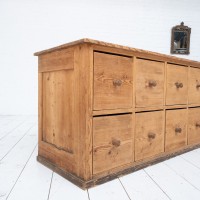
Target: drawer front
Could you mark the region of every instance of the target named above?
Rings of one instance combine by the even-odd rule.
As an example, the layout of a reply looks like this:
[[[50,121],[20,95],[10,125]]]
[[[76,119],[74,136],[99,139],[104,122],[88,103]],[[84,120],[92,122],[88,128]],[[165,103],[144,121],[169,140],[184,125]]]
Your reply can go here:
[[[155,111],[153,112],[136,113],[136,120],[135,141],[135,159],[136,161],[151,157],[158,154],[162,152],[164,152],[164,111]]]
[[[132,78],[133,74],[132,70],[133,66],[132,58],[128,57],[114,55],[102,53],[95,52],[94,55],[94,110],[112,109],[123,108],[132,108],[132,102],[133,88],[132,86],[133,82]]]
[[[166,132],[165,151],[168,151],[177,150],[187,145],[187,110],[185,109],[181,109],[177,110],[167,110],[166,113]]]
[[[136,64],[136,107],[142,107],[158,105],[163,105],[164,91],[164,63],[146,60],[141,59],[137,59]]]
[[[167,105],[182,104],[187,104],[187,90],[188,86],[187,81],[187,76],[188,69],[187,67],[170,64],[168,64],[167,67],[167,88],[166,99],[166,103]]]
[[[132,137],[133,133],[132,124],[132,114],[124,114],[126,115],[121,115],[101,117],[97,117],[93,118],[93,174],[95,174],[112,169],[113,168],[132,162],[133,158],[133,154]]]
[[[190,108],[188,111],[188,144],[195,144],[200,143],[200,108]]]
[[[200,104],[200,69],[198,68],[194,68],[190,67],[189,72],[189,97],[188,95],[189,100],[189,104]]]

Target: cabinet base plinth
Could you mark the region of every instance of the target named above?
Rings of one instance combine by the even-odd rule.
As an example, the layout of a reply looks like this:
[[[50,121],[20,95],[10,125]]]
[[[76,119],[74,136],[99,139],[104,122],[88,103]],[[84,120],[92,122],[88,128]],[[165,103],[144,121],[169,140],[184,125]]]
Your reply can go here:
[[[135,162],[132,166],[127,167],[111,174],[98,178],[94,178],[90,180],[86,181],[72,174],[61,169],[50,162],[46,159],[39,155],[37,157],[37,161],[49,168],[60,175],[65,178],[79,187],[84,190],[104,183],[114,179],[119,178],[119,177],[133,172],[144,168],[158,163],[171,158],[198,148],[200,148],[200,144],[195,144],[197,145],[190,146],[175,152],[171,153],[166,153],[156,158],[152,158],[151,160],[139,162]]]

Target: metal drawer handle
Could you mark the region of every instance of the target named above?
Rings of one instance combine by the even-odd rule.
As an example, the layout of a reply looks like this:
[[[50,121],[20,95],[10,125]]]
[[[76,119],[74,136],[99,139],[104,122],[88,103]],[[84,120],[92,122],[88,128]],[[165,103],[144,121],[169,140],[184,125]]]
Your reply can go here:
[[[155,139],[156,135],[155,133],[151,132],[148,133],[148,138],[151,139]]]
[[[118,79],[114,79],[116,80],[113,80],[113,85],[116,86],[121,86],[122,84],[122,80]]]
[[[120,146],[121,142],[121,141],[114,138],[112,140],[112,145],[116,147]]]
[[[175,84],[177,88],[183,88],[183,83],[176,82]]]
[[[181,133],[182,132],[182,128],[178,127],[176,127],[175,130],[176,133]]]
[[[200,122],[196,122],[195,126],[198,128],[200,128]]]
[[[148,85],[150,87],[156,87],[157,86],[157,82],[154,80],[149,80]]]

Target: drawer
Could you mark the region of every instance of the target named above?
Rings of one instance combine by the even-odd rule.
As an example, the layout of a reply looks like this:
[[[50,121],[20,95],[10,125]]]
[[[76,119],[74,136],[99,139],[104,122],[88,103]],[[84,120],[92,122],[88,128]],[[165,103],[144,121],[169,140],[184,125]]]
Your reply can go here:
[[[162,152],[164,152],[164,111],[153,111],[155,112],[150,112],[136,113],[136,119],[135,138],[135,159],[136,161],[151,157],[158,154]]]
[[[95,174],[112,169],[113,168],[132,162],[133,158],[133,142],[132,138],[133,134],[132,123],[132,114],[125,114],[123,115],[97,117],[93,118],[93,174]]]
[[[94,52],[94,110],[112,109],[125,108],[132,108],[133,82],[133,63],[132,58],[123,56],[109,54]]]
[[[158,105],[163,105],[164,91],[164,63],[160,62],[145,60],[141,59],[137,59],[136,62],[136,107],[142,107]]]
[[[187,142],[187,110],[185,109],[180,109],[176,110],[167,110],[166,113],[166,132],[165,147],[165,151],[178,150],[183,147],[186,146]]]
[[[200,108],[189,108],[188,113],[188,144],[193,144],[200,143]]]
[[[189,100],[189,104],[200,104],[200,69],[198,68],[194,68],[190,67],[189,70],[189,97],[188,95]]]
[[[183,66],[168,64],[167,67],[167,84],[166,101],[166,105],[183,104],[187,104],[187,88],[188,88],[187,84],[188,68]]]

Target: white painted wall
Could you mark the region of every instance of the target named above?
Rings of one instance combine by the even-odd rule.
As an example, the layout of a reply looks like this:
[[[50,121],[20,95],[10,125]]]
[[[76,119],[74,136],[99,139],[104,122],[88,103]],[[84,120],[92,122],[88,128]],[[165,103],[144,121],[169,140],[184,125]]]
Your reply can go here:
[[[169,54],[170,50],[171,28],[183,21],[192,28],[191,39],[191,55],[183,57],[200,61],[200,56],[199,52],[200,48],[200,0],[84,0],[11,0],[0,0],[0,114],[37,114],[37,58],[32,56],[34,52],[82,38],[86,37],[148,50]]]

